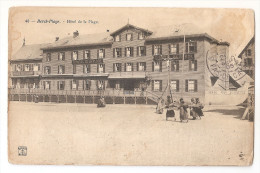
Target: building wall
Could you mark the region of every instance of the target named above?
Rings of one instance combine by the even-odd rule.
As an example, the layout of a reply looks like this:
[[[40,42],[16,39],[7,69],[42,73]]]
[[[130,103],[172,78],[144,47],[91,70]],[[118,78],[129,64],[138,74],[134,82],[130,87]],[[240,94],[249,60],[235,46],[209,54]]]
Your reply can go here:
[[[254,69],[255,63],[255,43],[253,40],[244,51],[241,56],[241,60],[242,70],[246,72],[246,73],[254,79],[255,73]],[[251,50],[251,55],[248,55],[247,51],[250,50]],[[253,63],[249,64],[247,63],[248,59],[249,60]]]

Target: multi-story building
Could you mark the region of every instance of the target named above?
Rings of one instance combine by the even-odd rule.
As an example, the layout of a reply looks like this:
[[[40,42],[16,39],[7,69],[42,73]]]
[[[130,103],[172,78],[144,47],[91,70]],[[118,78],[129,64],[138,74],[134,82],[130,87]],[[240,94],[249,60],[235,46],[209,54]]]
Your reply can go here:
[[[200,31],[195,30],[193,25],[184,27],[185,34],[171,27],[162,27],[152,31],[128,24],[112,33],[108,32],[100,34],[82,35],[77,31],[73,33],[73,36],[62,39],[57,38],[55,42],[41,47],[41,52],[43,55],[40,59],[41,64],[39,70],[41,73],[37,78],[41,82],[36,82],[39,89],[31,91],[39,94],[43,101],[78,102],[90,103],[95,102],[97,96],[104,95],[107,103],[137,103],[150,104],[155,102],[157,97],[166,97],[168,93],[165,89],[169,83],[174,99],[183,98],[188,101],[193,97],[197,97],[204,101],[205,95],[205,90],[212,85],[208,78],[206,66],[206,55],[209,50],[214,54],[228,52],[229,44],[225,42],[220,42],[207,34]],[[11,61],[12,68],[17,66],[17,61]],[[13,79],[13,84],[14,88],[19,88],[16,83]],[[28,77],[24,76],[22,82],[26,82]],[[17,78],[12,73],[11,78]],[[33,46],[30,51],[35,51]]]
[[[251,39],[245,47],[241,52],[238,57],[242,59],[241,60],[242,70],[246,73],[252,78],[254,79],[254,72],[255,56],[255,39],[253,36]]]

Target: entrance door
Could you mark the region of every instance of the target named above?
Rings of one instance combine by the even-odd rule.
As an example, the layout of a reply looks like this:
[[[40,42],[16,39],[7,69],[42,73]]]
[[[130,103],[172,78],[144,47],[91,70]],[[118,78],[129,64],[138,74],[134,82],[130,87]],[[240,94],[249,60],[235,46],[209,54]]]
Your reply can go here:
[[[134,91],[134,83],[136,83],[132,80],[125,80],[124,83],[124,90]]]

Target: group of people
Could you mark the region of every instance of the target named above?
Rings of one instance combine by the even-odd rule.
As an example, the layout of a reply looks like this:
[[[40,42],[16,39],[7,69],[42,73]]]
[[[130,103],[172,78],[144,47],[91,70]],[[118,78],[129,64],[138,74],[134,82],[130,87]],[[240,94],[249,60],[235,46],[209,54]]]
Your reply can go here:
[[[98,101],[97,104],[98,109],[99,108],[107,106],[106,105],[105,100],[103,96],[101,96]]]
[[[183,122],[188,122],[189,113],[188,112],[188,107],[190,110],[190,116],[192,116],[192,120],[200,119],[204,115],[202,110],[204,106],[203,105],[200,101],[199,98],[192,98],[190,104],[184,102],[183,98],[180,99],[179,102],[174,101],[174,103],[169,95],[168,97],[167,95],[167,100],[165,104],[164,101],[161,97],[159,100],[156,109],[156,113],[161,114],[162,114],[165,107],[167,110],[166,115],[166,119],[167,121],[169,117],[173,117],[175,120],[175,109],[179,109],[180,115],[180,121]]]

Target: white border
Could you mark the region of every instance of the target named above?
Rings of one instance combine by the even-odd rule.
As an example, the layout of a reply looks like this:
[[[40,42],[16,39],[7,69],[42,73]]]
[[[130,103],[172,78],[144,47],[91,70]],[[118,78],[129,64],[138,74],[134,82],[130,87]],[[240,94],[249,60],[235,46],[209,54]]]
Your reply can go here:
[[[0,140],[1,144],[0,149],[0,172],[7,173],[19,172],[34,173],[40,173],[53,172],[58,173],[83,172],[109,172],[113,173],[122,172],[149,172],[153,173],[161,171],[166,172],[185,172],[201,173],[205,172],[216,173],[222,172],[237,173],[241,173],[260,172],[260,153],[259,149],[260,145],[259,138],[260,138],[259,109],[256,104],[259,103],[259,90],[256,90],[255,137],[255,151],[254,164],[249,167],[159,167],[155,166],[151,167],[125,167],[121,166],[117,167],[113,166],[39,166],[13,165],[8,163],[7,148],[7,67],[8,59],[7,61],[8,53],[8,9],[13,6],[78,6],[82,7],[84,6],[93,7],[93,6],[102,7],[171,7],[218,8],[247,8],[254,9],[255,13],[256,31],[260,31],[259,29],[260,1],[256,0],[238,0],[226,1],[222,0],[216,1],[176,1],[148,0],[134,1],[136,0],[128,1],[120,1],[114,0],[106,1],[102,0],[98,1],[59,1],[55,0],[51,1],[37,1],[33,0],[27,1],[14,0],[10,1],[0,1],[0,41],[1,45],[0,50],[0,114]],[[256,81],[255,85],[257,89],[260,82],[257,78],[259,78],[259,68],[256,68]],[[256,32],[256,48],[259,48],[259,41],[258,32]],[[259,49],[256,49],[256,57],[259,56]],[[259,62],[256,58],[256,67],[259,67]]]

